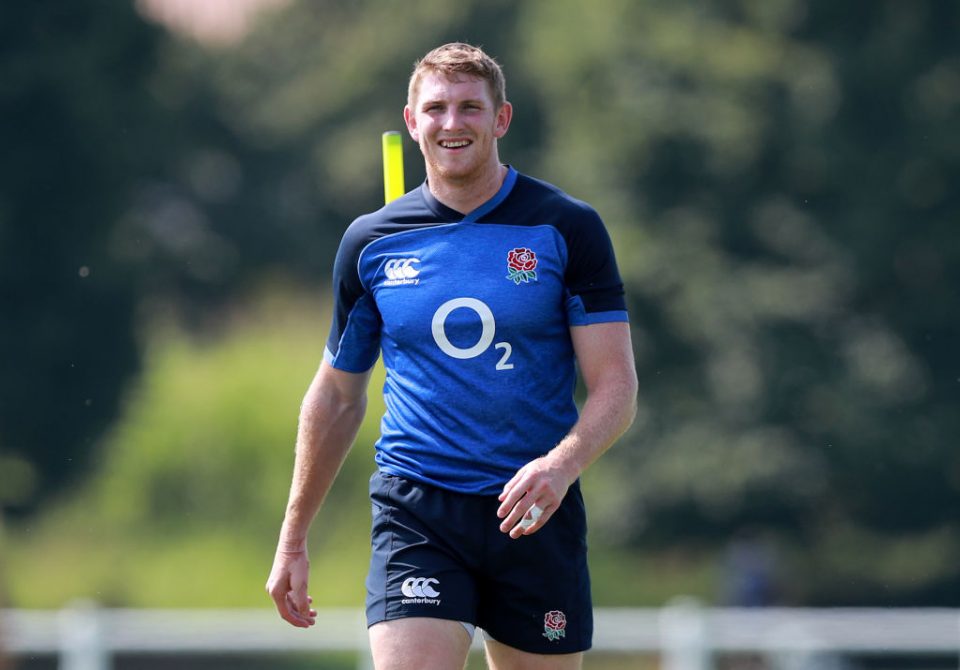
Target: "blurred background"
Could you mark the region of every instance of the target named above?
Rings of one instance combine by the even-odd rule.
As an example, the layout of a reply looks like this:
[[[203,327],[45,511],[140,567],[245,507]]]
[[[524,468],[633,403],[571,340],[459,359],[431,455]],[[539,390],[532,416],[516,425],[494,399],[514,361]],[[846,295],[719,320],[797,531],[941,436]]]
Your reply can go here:
[[[322,356],[330,309],[328,281],[339,236],[352,219],[383,204],[380,134],[401,126],[407,79],[415,59],[442,42],[461,40],[482,46],[504,66],[516,118],[500,149],[502,159],[595,205],[611,231],[627,289],[641,390],[637,424],[584,476],[596,605],[658,607],[680,594],[728,606],[956,606],[960,600],[960,83],[960,3],[953,1],[732,0],[712,3],[669,0],[420,0],[402,3],[367,0],[90,0],[3,3],[0,24],[0,606],[55,610],[79,598],[129,608],[268,608],[265,583],[289,487],[299,402]],[[361,607],[370,526],[366,490],[382,406],[375,378],[366,422],[310,538],[314,596],[321,607]],[[408,187],[425,177],[417,146],[404,136]]]

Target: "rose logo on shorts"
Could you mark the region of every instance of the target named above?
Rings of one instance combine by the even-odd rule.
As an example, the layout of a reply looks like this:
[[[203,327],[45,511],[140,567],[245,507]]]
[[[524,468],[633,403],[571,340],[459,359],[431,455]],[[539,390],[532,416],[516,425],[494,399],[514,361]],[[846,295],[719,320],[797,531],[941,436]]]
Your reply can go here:
[[[507,260],[508,270],[507,278],[513,281],[518,285],[522,282],[528,283],[532,280],[537,281],[537,274],[535,270],[538,264],[538,260],[535,253],[531,250],[524,247],[520,247],[509,251]]]
[[[557,610],[546,612],[544,619],[544,631],[543,635],[551,641],[555,642],[560,638],[565,637],[565,630],[567,623],[565,614],[561,611]]]

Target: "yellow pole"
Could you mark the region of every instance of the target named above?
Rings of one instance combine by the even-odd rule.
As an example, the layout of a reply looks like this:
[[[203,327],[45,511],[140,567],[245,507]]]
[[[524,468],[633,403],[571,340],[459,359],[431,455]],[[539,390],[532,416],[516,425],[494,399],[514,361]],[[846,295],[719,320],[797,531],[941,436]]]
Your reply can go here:
[[[405,194],[402,147],[402,137],[399,131],[388,131],[383,133],[382,140],[385,204]]]

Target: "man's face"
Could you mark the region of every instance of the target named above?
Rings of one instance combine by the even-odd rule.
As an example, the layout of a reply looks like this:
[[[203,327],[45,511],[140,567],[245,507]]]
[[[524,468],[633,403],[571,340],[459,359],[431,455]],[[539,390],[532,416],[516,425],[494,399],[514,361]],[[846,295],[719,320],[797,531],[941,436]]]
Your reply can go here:
[[[436,73],[427,73],[422,77],[416,99],[404,109],[405,120],[411,136],[419,145],[427,164],[428,176],[461,182],[482,175],[485,170],[499,168],[496,141],[507,132],[512,111],[508,102],[496,110],[488,85],[484,80],[463,76],[452,79]]]

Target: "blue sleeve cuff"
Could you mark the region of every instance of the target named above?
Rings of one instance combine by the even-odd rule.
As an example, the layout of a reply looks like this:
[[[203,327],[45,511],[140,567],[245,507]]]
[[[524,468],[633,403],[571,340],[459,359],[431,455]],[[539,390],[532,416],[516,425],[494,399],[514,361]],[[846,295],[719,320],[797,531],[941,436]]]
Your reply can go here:
[[[378,355],[373,361],[368,364],[364,361],[359,360],[355,361],[351,361],[343,360],[344,357],[335,356],[330,350],[328,346],[324,348],[323,358],[331,367],[345,372],[356,373],[365,373],[375,365]]]
[[[615,311],[609,311],[590,313],[584,313],[583,317],[580,321],[575,323],[571,321],[570,325],[575,326],[590,325],[599,323],[622,322],[629,322],[627,311],[623,310],[617,310]]]
[[[570,326],[585,326],[599,323],[620,322],[629,322],[628,315],[626,309],[591,312],[587,312],[582,299],[578,296],[570,296],[567,300],[567,306],[568,322]]]

